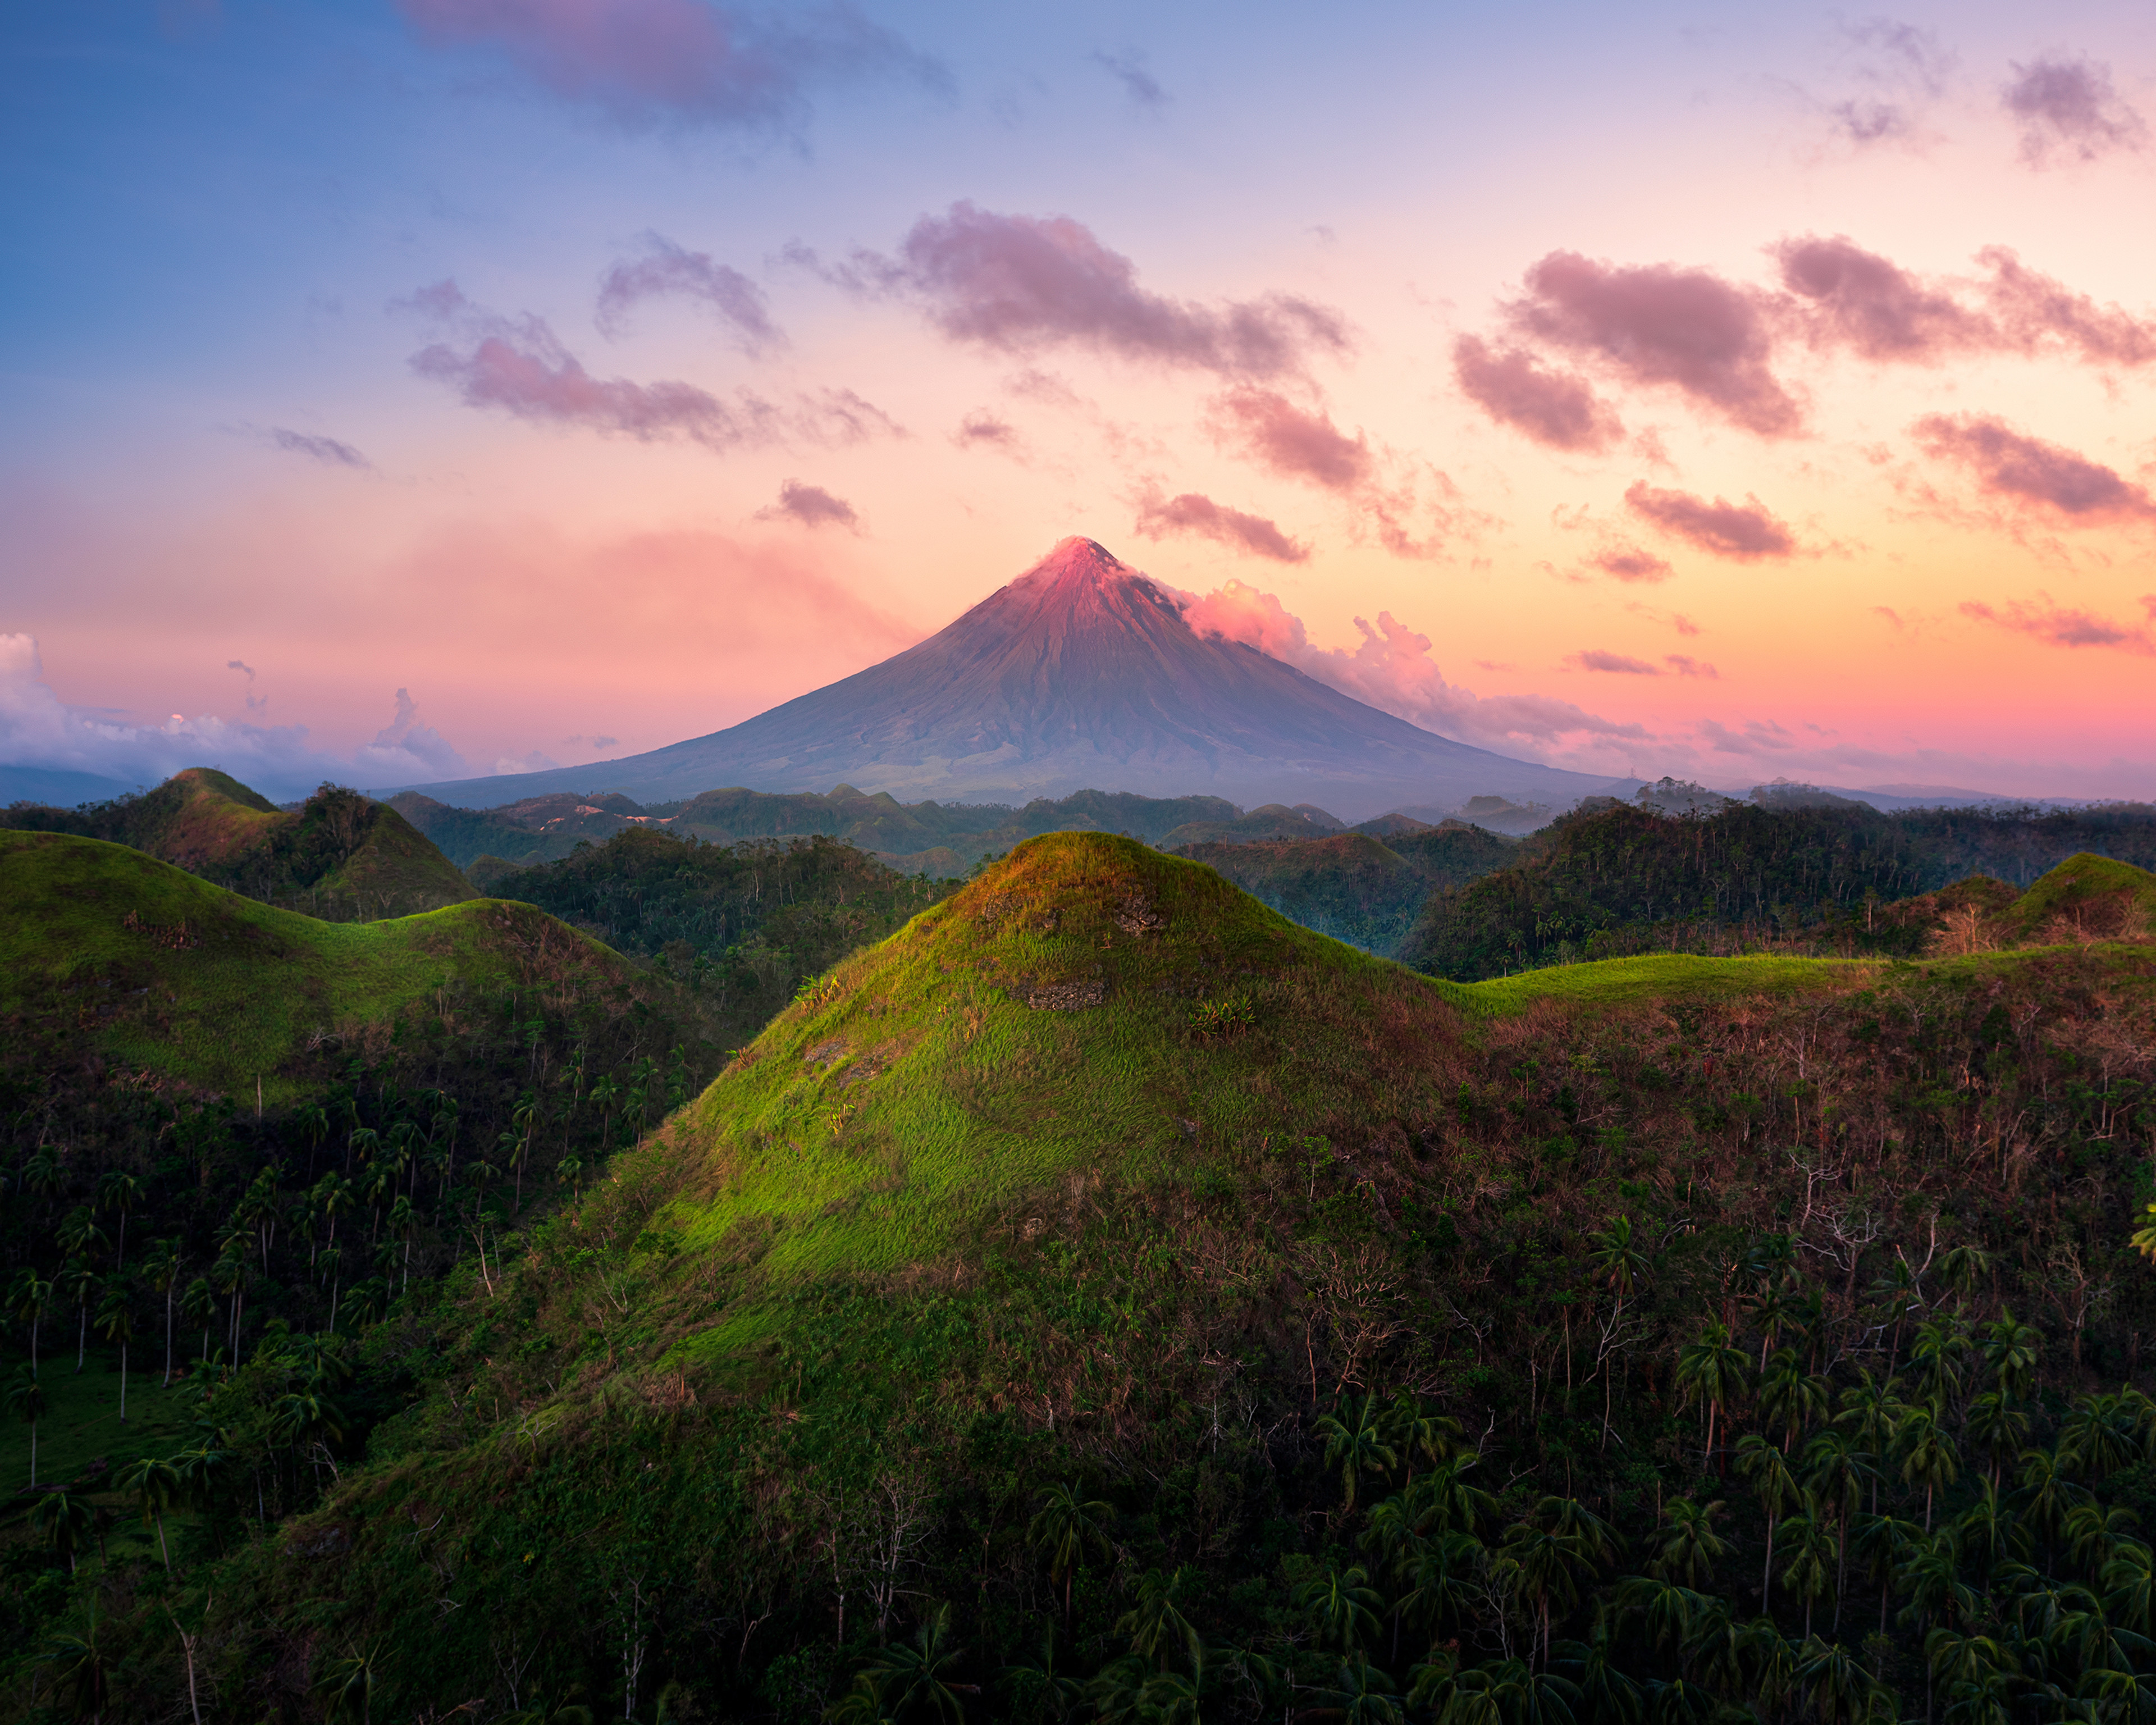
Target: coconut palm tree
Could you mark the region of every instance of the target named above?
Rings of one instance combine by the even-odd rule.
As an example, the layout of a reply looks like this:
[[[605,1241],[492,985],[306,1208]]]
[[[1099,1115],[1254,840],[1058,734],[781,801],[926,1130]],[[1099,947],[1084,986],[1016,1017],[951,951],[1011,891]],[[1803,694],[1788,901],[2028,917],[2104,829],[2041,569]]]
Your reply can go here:
[[[29,1363],[32,1376],[36,1374],[38,1332],[41,1322],[54,1296],[54,1284],[40,1278],[33,1268],[25,1268],[18,1273],[9,1291],[8,1305],[13,1312],[29,1326]]]
[[[1959,1458],[1954,1442],[1931,1408],[1922,1406],[1909,1409],[1895,1431],[1895,1443],[1900,1455],[1900,1474],[1906,1483],[1922,1486],[1926,1492],[1925,1529],[1930,1531],[1937,1491],[1952,1483],[1959,1472]]]
[[[110,1656],[100,1638],[100,1621],[95,1591],[91,1592],[85,1625],[82,1630],[63,1630],[54,1635],[38,1662],[50,1667],[54,1693],[64,1700],[76,1718],[87,1715],[95,1725],[101,1720],[108,1697]]]
[[[2061,1467],[2087,1483],[2094,1484],[2133,1459],[2140,1449],[2138,1409],[2121,1394],[2086,1394],[2076,1397],[2061,1425],[2056,1446]]]
[[[133,1329],[131,1290],[124,1275],[117,1271],[105,1280],[103,1296],[95,1317],[99,1329],[109,1343],[116,1343],[120,1350],[121,1376],[119,1404],[119,1422],[126,1424],[126,1394],[129,1348]]]
[[[168,1576],[172,1569],[163,1517],[165,1510],[180,1493],[182,1481],[179,1471],[170,1461],[146,1455],[138,1459],[121,1472],[116,1482],[121,1490],[135,1493],[141,1503],[144,1524],[154,1524],[159,1538],[161,1552]]]
[[[1676,1378],[1686,1401],[1700,1402],[1704,1410],[1706,1426],[1704,1466],[1712,1466],[1715,1453],[1714,1432],[1717,1414],[1743,1395],[1748,1374],[1745,1356],[1732,1345],[1727,1326],[1718,1320],[1710,1320],[1697,1340],[1681,1351]]]
[[[1839,1614],[1845,1585],[1848,1525],[1862,1500],[1865,1482],[1871,1471],[1846,1432],[1830,1430],[1819,1435],[1808,1445],[1804,1455],[1805,1486],[1830,1513],[1835,1523],[1837,1549],[1835,1615],[1830,1630],[1838,1632]]]
[[[1116,1623],[1116,1632],[1131,1637],[1131,1651],[1160,1671],[1167,1668],[1171,1650],[1180,1648],[1194,1676],[1202,1671],[1204,1649],[1198,1631],[1181,1613],[1178,1604],[1197,1582],[1197,1572],[1185,1566],[1168,1574],[1151,1568],[1139,1580],[1135,1604]]]
[[[1848,1431],[1871,1468],[1870,1510],[1877,1513],[1878,1461],[1887,1454],[1905,1406],[1899,1395],[1900,1380],[1891,1376],[1879,1379],[1867,1368],[1860,1368],[1857,1383],[1843,1390],[1836,1425]]]
[[[939,1718],[962,1722],[964,1710],[963,1695],[979,1693],[979,1685],[956,1681],[955,1672],[968,1650],[952,1638],[951,1607],[944,1603],[926,1616],[911,1639],[882,1648],[856,1676],[857,1686],[865,1683],[895,1720],[902,1720],[919,1708],[931,1709]]]
[[[1730,1547],[1713,1532],[1712,1522],[1727,1507],[1721,1500],[1699,1506],[1686,1497],[1669,1500],[1662,1512],[1666,1525],[1656,1555],[1648,1566],[1650,1574],[1666,1578],[1676,1574],[1693,1587],[1711,1578],[1715,1563],[1728,1553]]]
[[[143,1260],[143,1271],[151,1287],[164,1296],[166,1322],[165,1331],[165,1366],[160,1387],[169,1387],[173,1370],[175,1296],[183,1264],[180,1241],[177,1237],[157,1243]]]
[[[1758,1434],[1748,1434],[1740,1440],[1737,1448],[1738,1471],[1752,1482],[1753,1493],[1765,1515],[1766,1547],[1763,1566],[1761,1594],[1762,1609],[1770,1609],[1770,1584],[1776,1527],[1784,1505],[1798,1497],[1798,1486],[1781,1451]]]
[[[95,1512],[90,1501],[70,1486],[44,1494],[32,1508],[31,1524],[68,1563],[70,1575],[76,1572],[79,1553],[95,1527]]]
[[[1854,1725],[1869,1717],[1878,1686],[1871,1675],[1840,1644],[1821,1642],[1809,1637],[1797,1658],[1794,1676],[1796,1691],[1802,1696],[1811,1717],[1821,1725]]]
[[[1404,1717],[1394,1681],[1386,1672],[1359,1656],[1343,1661],[1330,1682],[1318,1688],[1317,1705],[1301,1711],[1301,1717],[1341,1721],[1342,1725],[1399,1725]]]
[[[1784,1452],[1789,1454],[1796,1440],[1815,1421],[1825,1419],[1830,1409],[1831,1384],[1825,1377],[1806,1373],[1801,1358],[1793,1348],[1776,1348],[1758,1381],[1758,1404],[1762,1423],[1782,1431]]]
[[[2009,1308],[2002,1307],[1999,1317],[1984,1327],[1979,1348],[1997,1390],[2010,1402],[2025,1400],[2033,1385],[2034,1372],[2043,1348],[2043,1336],[2033,1327],[2018,1322]]]
[[[1990,1462],[1990,1479],[1995,1486],[1999,1481],[2004,1461],[2017,1454],[2026,1443],[2029,1429],[2029,1415],[2015,1406],[2004,1392],[1995,1389],[1981,1393],[1972,1400],[1964,1423],[1964,1438]]]
[[[181,1317],[192,1327],[199,1326],[203,1334],[202,1361],[206,1364],[208,1359],[210,1327],[215,1315],[216,1305],[214,1292],[207,1279],[197,1276],[187,1286],[182,1296],[180,1305]]]
[[[29,1426],[29,1487],[34,1491],[37,1486],[37,1454],[38,1423],[47,1410],[47,1399],[33,1367],[18,1367],[9,1383],[5,1396],[8,1412]]]
[[[1786,1548],[1782,1579],[1784,1588],[1804,1601],[1804,1635],[1810,1640],[1815,1602],[1831,1586],[1833,1543],[1826,1529],[1824,1509],[1810,1492],[1805,1492],[1796,1511],[1783,1520],[1777,1533]]]
[[[1389,1424],[1373,1393],[1369,1393],[1347,1420],[1329,1413],[1316,1421],[1312,1430],[1325,1440],[1324,1464],[1340,1468],[1347,1509],[1353,1509],[1359,1478],[1363,1472],[1387,1471],[1397,1465],[1399,1453],[1390,1440]]]
[[[1026,1536],[1031,1547],[1048,1553],[1051,1576],[1062,1576],[1067,1621],[1070,1615],[1071,1581],[1076,1567],[1088,1546],[1105,1553],[1111,1546],[1104,1525],[1114,1512],[1106,1502],[1081,1500],[1075,1485],[1059,1483],[1047,1487],[1041,1494]]]
[[[1297,1609],[1306,1613],[1312,1625],[1315,1645],[1352,1654],[1378,1630],[1383,1601],[1367,1570],[1358,1564],[1344,1569],[1330,1563],[1325,1569],[1298,1586],[1292,1598]]]
[[[64,1264],[56,1280],[63,1296],[74,1299],[79,1308],[79,1340],[77,1375],[82,1372],[86,1358],[86,1343],[90,1299],[100,1289],[100,1279],[85,1257],[72,1257]]]

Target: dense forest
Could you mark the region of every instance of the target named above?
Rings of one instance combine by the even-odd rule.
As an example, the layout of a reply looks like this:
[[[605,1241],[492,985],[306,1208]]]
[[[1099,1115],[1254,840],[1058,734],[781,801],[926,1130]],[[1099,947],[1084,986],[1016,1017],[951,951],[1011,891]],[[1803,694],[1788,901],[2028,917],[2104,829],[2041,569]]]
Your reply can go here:
[[[1432,893],[1399,956],[1421,970],[1462,980],[1505,975],[1532,966],[1654,952],[1738,952],[1759,950],[1911,955],[1922,951],[1933,927],[1923,906],[1900,916],[1881,910],[1979,875],[2022,889],[2068,856],[2087,851],[2145,868],[2156,865],[2156,809],[2124,804],[2070,811],[1944,809],[1882,814],[1861,808],[1763,807],[1742,803],[1707,816],[1677,816],[1610,805],[1566,817],[1525,841],[1512,864],[1471,883]]]

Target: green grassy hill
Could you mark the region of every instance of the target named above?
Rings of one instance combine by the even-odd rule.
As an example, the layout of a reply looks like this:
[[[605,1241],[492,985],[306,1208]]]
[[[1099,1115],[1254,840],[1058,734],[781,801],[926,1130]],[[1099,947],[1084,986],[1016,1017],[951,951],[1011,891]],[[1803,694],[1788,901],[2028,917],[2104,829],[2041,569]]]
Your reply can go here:
[[[996,1720],[1350,1717],[1417,1722],[1468,1716],[1494,1686],[1589,1717],[1920,1717],[1938,1589],[1960,1586],[1955,1634],[1989,1637],[2038,1717],[2138,1671],[2148,1610],[2118,1579],[2149,1558],[2130,1517],[2156,1515],[2156,1403],[2130,1387],[2156,1318],[2156,1280],[2126,1247],[2156,1135],[2156,948],[2112,942],[1908,961],[1645,955],[1473,983],[1438,983],[1300,928],[1204,867],[1104,834],[1039,838],[825,976],[578,1200],[414,1289],[367,1337],[350,1395],[375,1399],[363,1455],[285,1415],[303,1349],[274,1337],[201,1404],[244,1459],[210,1501],[233,1554],[192,1528],[172,1584],[136,1553],[115,1592],[115,1705],[142,1712],[184,1678],[164,1609],[206,1595],[216,1692],[239,1716],[323,1707],[323,1686],[364,1671],[377,1717],[588,1705],[603,1715],[728,1719],[894,1717],[916,1656],[938,1660],[952,1717]],[[1807,1510],[1761,1483],[1763,1451],[1824,1494]],[[253,1480],[285,1495],[255,1532]]]
[[[19,1060],[91,1055],[223,1093],[252,1095],[259,1076],[270,1100],[282,1100],[308,1047],[382,1020],[453,984],[460,991],[653,987],[607,947],[526,906],[474,899],[433,912],[382,922],[331,924],[242,897],[127,846],[54,834],[0,833],[0,1010]]]
[[[325,785],[296,810],[281,812],[247,787],[213,768],[185,770],[146,794],[70,811],[18,803],[0,813],[0,828],[68,834],[126,845],[239,893],[331,921],[364,920],[431,910],[475,896],[472,888],[447,857],[395,810],[341,788]]]
[[[2156,927],[2156,873],[2102,856],[2081,853],[2070,857],[2042,876],[2005,911],[2003,920],[2024,939],[2061,942],[2093,939],[2148,940]]]

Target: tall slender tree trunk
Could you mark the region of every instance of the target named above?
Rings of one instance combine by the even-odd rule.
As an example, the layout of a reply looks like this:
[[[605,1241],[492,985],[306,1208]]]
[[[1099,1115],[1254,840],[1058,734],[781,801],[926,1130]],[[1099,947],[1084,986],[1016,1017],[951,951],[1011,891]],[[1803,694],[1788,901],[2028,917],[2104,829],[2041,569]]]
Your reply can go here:
[[[121,1346],[121,1378],[119,1410],[119,1420],[121,1424],[126,1423],[126,1394],[128,1358],[128,1343],[123,1337]]]
[[[172,1376],[173,1349],[173,1291],[177,1281],[177,1271],[172,1281],[167,1284],[167,1298],[166,1353],[164,1370],[161,1388],[168,1388]]]

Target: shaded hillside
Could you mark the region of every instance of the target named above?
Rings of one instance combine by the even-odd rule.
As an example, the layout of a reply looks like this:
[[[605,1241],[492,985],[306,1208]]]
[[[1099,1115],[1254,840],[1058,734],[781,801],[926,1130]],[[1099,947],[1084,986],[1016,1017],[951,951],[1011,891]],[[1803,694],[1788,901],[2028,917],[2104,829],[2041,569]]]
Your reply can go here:
[[[213,768],[185,770],[149,793],[72,810],[18,803],[0,813],[0,828],[71,834],[129,845],[249,897],[332,921],[362,920],[435,909],[473,896],[472,889],[449,860],[397,812],[346,788],[325,784],[297,810],[280,811],[247,787]]]
[[[1112,839],[1036,840],[791,1007],[702,1096],[490,1280],[470,1263],[372,1333],[365,1370],[411,1360],[435,1387],[321,1480],[321,1507],[249,1537],[244,1471],[210,1498],[243,1548],[224,1561],[190,1533],[177,1586],[214,1588],[205,1635],[220,1693],[253,1714],[301,1708],[362,1671],[377,1716],[584,1704],[631,1717],[889,1717],[926,1655],[957,1718],[1097,1717],[1459,1719],[1494,1690],[1574,1721],[1667,1716],[1826,1721],[1921,1717],[1943,1611],[1984,1672],[2063,1718],[2076,1696],[2136,1686],[2148,1552],[2131,1517],[2156,1509],[2144,1464],[2156,1404],[2129,1385],[2156,1302],[2125,1241],[2156,1128],[2156,952],[2117,947],[1896,964],[1645,958],[1467,987],[1429,983],[1294,927],[1203,870]],[[161,1707],[185,1673],[177,1637],[147,1599],[117,1608],[115,1705]],[[297,1446],[272,1432],[259,1466],[300,1482]],[[225,1419],[253,1389],[243,1375],[208,1405]]]
[[[1506,865],[1517,855],[1517,843],[1456,822],[1438,829],[1410,821],[1386,841],[1360,833],[1273,843],[1198,843],[1179,846],[1177,854],[1209,865],[1260,901],[1308,927],[1383,955],[1392,956],[1412,929],[1424,901],[1434,890],[1474,880]]]
[[[1254,648],[1193,629],[1182,599],[1088,540],[1075,536],[935,634],[883,662],[716,733],[601,765],[606,783],[641,800],[690,797],[717,784],[792,792],[839,782],[899,795],[1004,800],[1062,796],[1086,786],[1110,784],[1151,795],[1213,794],[1241,803],[1292,803],[1317,795],[1358,819],[1416,798],[1454,800],[1486,793],[1567,805],[1610,782],[1462,745],[1363,703]],[[414,787],[450,803],[495,805],[591,784],[592,767]]]
[[[1856,806],[1734,807],[1706,817],[1673,817],[1637,808],[1604,808],[1566,817],[1527,839],[1512,866],[1430,897],[1399,956],[1419,968],[1463,980],[1496,976],[1525,967],[1641,951],[1734,952],[1789,942],[1819,952],[1912,953],[1922,951],[1938,927],[1932,907],[1916,900],[1973,875],[2024,889],[2066,858],[2086,850],[2144,867],[2156,863],[2156,808],[2129,804],[2053,814],[2018,810],[1920,810],[1884,814]]]
[[[650,960],[695,989],[733,1045],[747,1042],[792,998],[799,985],[855,950],[881,939],[957,884],[901,876],[856,848],[824,838],[719,845],[676,837],[674,829],[630,829],[598,845],[586,845],[564,861],[490,875],[490,891],[536,906],[624,951]]]

